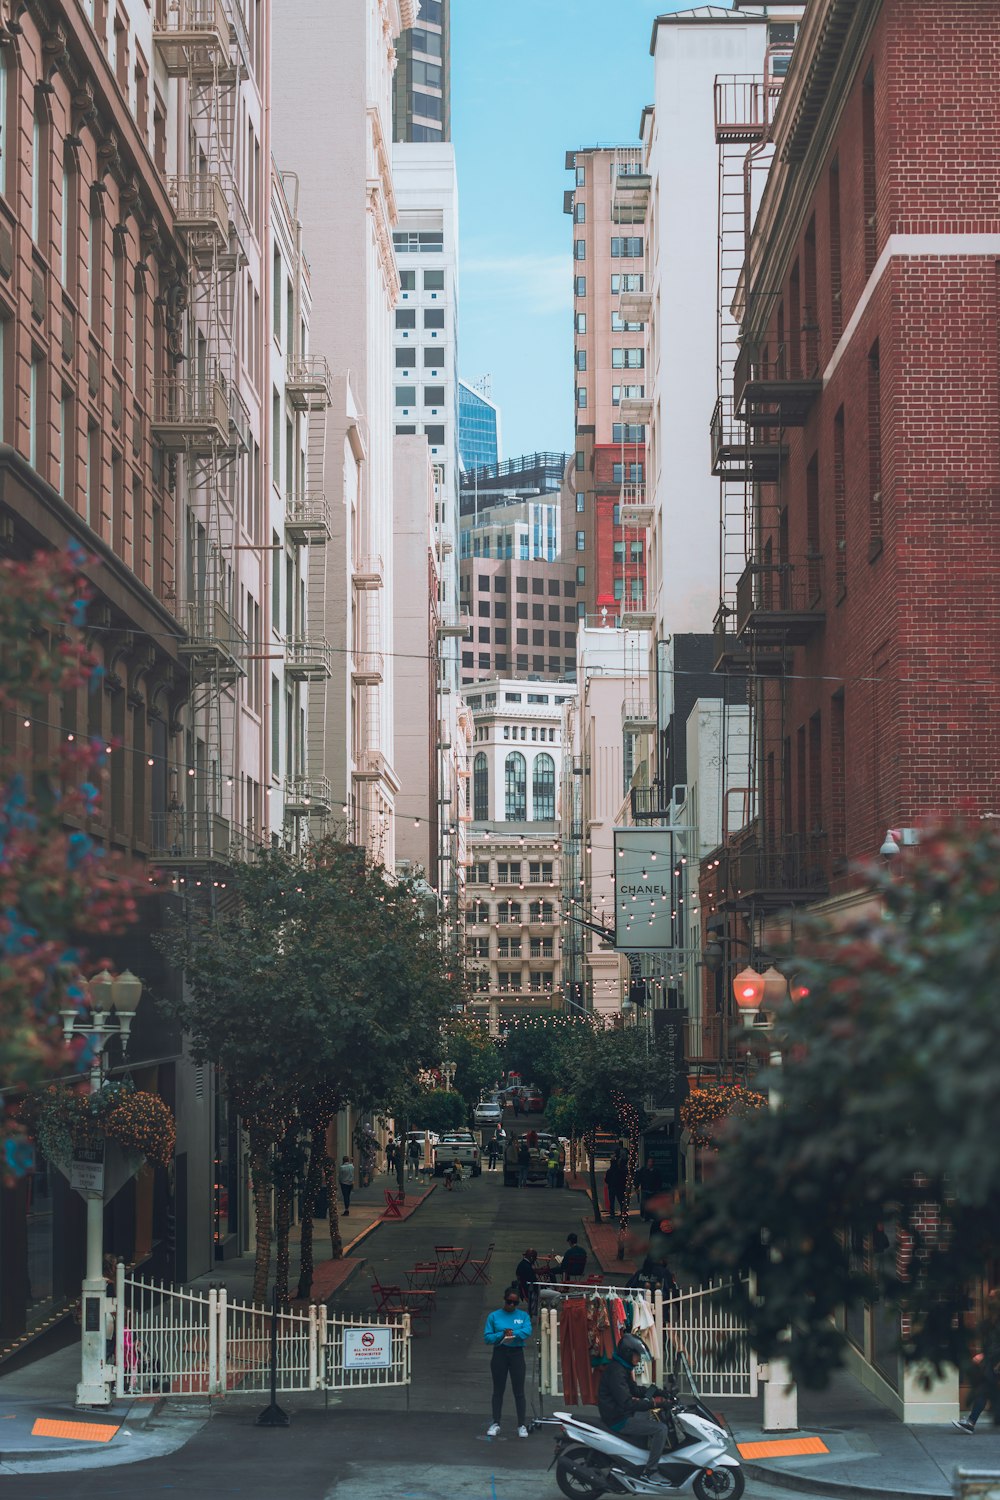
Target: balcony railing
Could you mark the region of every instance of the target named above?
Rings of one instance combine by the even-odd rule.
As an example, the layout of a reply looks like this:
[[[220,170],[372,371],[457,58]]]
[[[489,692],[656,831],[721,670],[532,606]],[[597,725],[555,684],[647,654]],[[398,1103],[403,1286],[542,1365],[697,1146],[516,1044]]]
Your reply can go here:
[[[739,636],[753,634],[759,641],[766,638],[779,640],[786,645],[802,644],[820,629],[825,621],[825,613],[816,607],[822,595],[820,586],[822,558],[810,557],[799,568],[794,565],[774,566],[749,564],[738,581],[736,597],[736,629]]]
[[[656,729],[656,715],[651,703],[645,700],[633,699],[626,699],[622,705],[622,726],[624,731],[635,733],[650,732]]]
[[[736,415],[751,425],[769,427],[799,427],[805,424],[814,401],[822,390],[823,380],[816,367],[812,322],[807,309],[803,326],[811,335],[800,342],[788,342],[778,345],[773,353],[761,350],[748,341],[743,344],[734,367],[734,408]]]
[[[286,814],[300,816],[328,813],[332,806],[332,793],[329,780],[325,777],[298,777],[288,779],[285,784],[284,809]]]
[[[718,144],[729,142],[751,144],[764,140],[769,132],[773,110],[763,77],[756,75],[719,75],[715,82],[715,137]]]
[[[300,410],[325,408],[332,405],[332,378],[328,361],[321,355],[290,360],[286,375],[286,394],[292,406]]]
[[[321,545],[329,541],[331,534],[331,517],[326,495],[322,492],[305,491],[292,494],[286,499],[285,520],[285,530],[287,538],[297,545]]]
[[[384,569],[383,560],[379,554],[358,559],[353,567],[352,576],[355,588],[362,590],[372,590],[381,589],[384,585]]]
[[[383,681],[384,671],[384,657],[382,651],[369,650],[365,651],[354,651],[352,659],[352,678],[358,685],[377,685]]]
[[[230,821],[219,814],[181,809],[151,814],[151,861],[165,868],[182,867],[210,863],[225,863],[231,857],[232,831]]]
[[[649,321],[652,310],[652,293],[648,291],[628,291],[620,293],[618,309],[623,320],[627,323],[639,323],[644,324]]]
[[[759,905],[775,908],[818,899],[827,894],[829,885],[829,853],[827,840],[823,835],[782,834],[762,845],[756,828],[751,834],[722,849],[716,877],[718,905],[725,906],[751,901]]]
[[[622,629],[649,630],[655,626],[655,614],[647,591],[644,587],[638,597],[623,599],[620,603],[620,620]]]
[[[752,426],[734,416],[732,398],[724,397],[717,401],[711,420],[712,471],[717,477],[737,482],[753,481],[763,483],[775,483],[779,476],[781,460],[787,453],[787,446],[771,440],[765,429]]]
[[[171,175],[167,180],[168,194],[173,204],[178,228],[188,232],[210,229],[214,231],[218,240],[227,243],[230,217],[228,197],[222,177],[218,174]]]
[[[620,493],[619,512],[620,524],[626,528],[644,529],[650,527],[653,521],[654,507],[647,494],[645,485],[623,485]]]
[[[303,681],[328,679],[332,674],[332,653],[330,643],[323,637],[304,636],[288,639],[285,649],[285,674],[295,680]]]
[[[179,643],[179,652],[192,660],[194,664],[230,680],[245,674],[244,662],[247,650],[247,639],[245,633],[220,601],[202,600],[187,603],[181,611],[181,619],[187,634]]]
[[[619,407],[619,411],[622,421],[631,424],[647,424],[651,421],[653,404],[651,396],[633,397],[627,397],[623,396]]]
[[[153,24],[153,40],[169,76],[185,76],[191,69],[196,73],[210,71],[229,60],[230,48],[230,22],[222,0],[170,0],[165,4],[156,6]]]
[[[202,377],[189,375],[154,378],[152,394],[153,399],[152,432],[154,439],[165,448],[177,451],[188,449],[203,451],[215,447],[233,447],[230,419],[230,400],[226,383],[215,374]]]
[[[380,780],[386,775],[387,767],[385,758],[381,751],[367,748],[358,755],[354,773],[355,779],[366,780]]]

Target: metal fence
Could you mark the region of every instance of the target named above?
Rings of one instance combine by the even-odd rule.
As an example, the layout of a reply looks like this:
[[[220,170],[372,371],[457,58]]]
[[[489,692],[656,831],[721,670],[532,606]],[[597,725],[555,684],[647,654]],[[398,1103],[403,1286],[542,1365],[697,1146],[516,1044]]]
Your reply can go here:
[[[121,1264],[116,1271],[114,1362],[111,1372],[116,1396],[207,1396],[267,1393],[271,1387],[272,1312],[262,1306],[229,1301],[225,1288],[203,1292],[180,1289],[127,1276]],[[312,1304],[305,1308],[285,1309],[277,1314],[276,1389],[284,1393],[409,1385],[411,1378],[411,1321],[408,1314],[362,1320],[329,1314],[325,1306]]]

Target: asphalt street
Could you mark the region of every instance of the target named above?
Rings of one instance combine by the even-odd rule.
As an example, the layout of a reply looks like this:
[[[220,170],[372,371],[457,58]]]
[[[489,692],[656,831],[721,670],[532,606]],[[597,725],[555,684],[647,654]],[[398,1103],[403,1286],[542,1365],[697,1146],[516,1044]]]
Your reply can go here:
[[[408,1220],[382,1225],[363,1245],[368,1263],[332,1304],[352,1314],[373,1311],[369,1277],[373,1269],[382,1281],[399,1281],[416,1260],[434,1258],[434,1243],[470,1244],[477,1256],[495,1241],[491,1286],[442,1287],[431,1331],[414,1338],[412,1388],[348,1393],[325,1406],[322,1397],[279,1397],[292,1422],[286,1430],[257,1429],[252,1422],[265,1401],[234,1396],[212,1404],[210,1415],[200,1403],[172,1404],[152,1424],[191,1424],[206,1417],[183,1446],[148,1461],[67,1473],[49,1472],[8,1476],[2,1482],[3,1497],[31,1500],[176,1494],[195,1500],[210,1496],[287,1497],[322,1500],[553,1500],[559,1493],[553,1476],[545,1472],[552,1455],[552,1439],[543,1429],[524,1441],[516,1439],[513,1406],[508,1397],[502,1439],[489,1442],[489,1354],[482,1340],[483,1326],[527,1245],[546,1251],[563,1249],[568,1231],[578,1229],[588,1201],[570,1190],[503,1189],[501,1172],[485,1172],[450,1194],[440,1187]],[[536,1352],[529,1359],[529,1415],[538,1413]]]

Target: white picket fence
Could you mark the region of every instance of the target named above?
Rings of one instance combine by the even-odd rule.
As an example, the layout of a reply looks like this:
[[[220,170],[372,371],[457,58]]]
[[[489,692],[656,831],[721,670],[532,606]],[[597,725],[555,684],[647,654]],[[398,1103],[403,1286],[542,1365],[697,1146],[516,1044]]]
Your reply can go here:
[[[121,1263],[117,1269],[114,1314],[115,1350],[113,1373],[116,1396],[215,1396],[268,1393],[271,1379],[272,1315],[269,1309],[229,1300],[225,1288],[203,1292],[189,1291],[126,1276]],[[282,1393],[355,1389],[370,1386],[410,1385],[411,1375],[411,1326],[409,1314],[359,1319],[330,1314],[325,1306],[312,1304],[306,1308],[280,1311],[277,1316],[276,1389]],[[357,1367],[351,1363],[359,1341],[346,1336],[373,1334],[390,1362]]]
[[[662,1361],[653,1361],[651,1382],[662,1385],[668,1376],[676,1376],[680,1390],[690,1389],[701,1397],[719,1398],[757,1395],[759,1365],[746,1337],[746,1329],[726,1302],[734,1283],[719,1281],[665,1300],[659,1291],[652,1295],[647,1291],[625,1293],[649,1301],[654,1320],[657,1346],[662,1352]],[[560,1301],[540,1309],[540,1392],[544,1395],[561,1395],[563,1390],[559,1325]],[[587,1287],[586,1295],[622,1294],[621,1287]]]

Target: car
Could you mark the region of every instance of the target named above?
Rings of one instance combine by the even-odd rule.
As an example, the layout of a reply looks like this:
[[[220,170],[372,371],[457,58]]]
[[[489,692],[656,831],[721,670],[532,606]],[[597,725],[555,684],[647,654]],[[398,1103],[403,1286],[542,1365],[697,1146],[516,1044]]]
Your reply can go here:
[[[479,1125],[496,1125],[500,1123],[502,1116],[502,1110],[497,1102],[482,1099],[474,1108],[474,1124]]]
[[[456,1159],[466,1168],[470,1169],[473,1177],[479,1176],[482,1171],[480,1149],[471,1132],[456,1132],[442,1137],[433,1151],[434,1175],[441,1176],[452,1161]]]
[[[544,1108],[544,1100],[539,1090],[533,1087],[523,1090],[521,1097],[521,1109],[527,1113],[541,1113]]]

